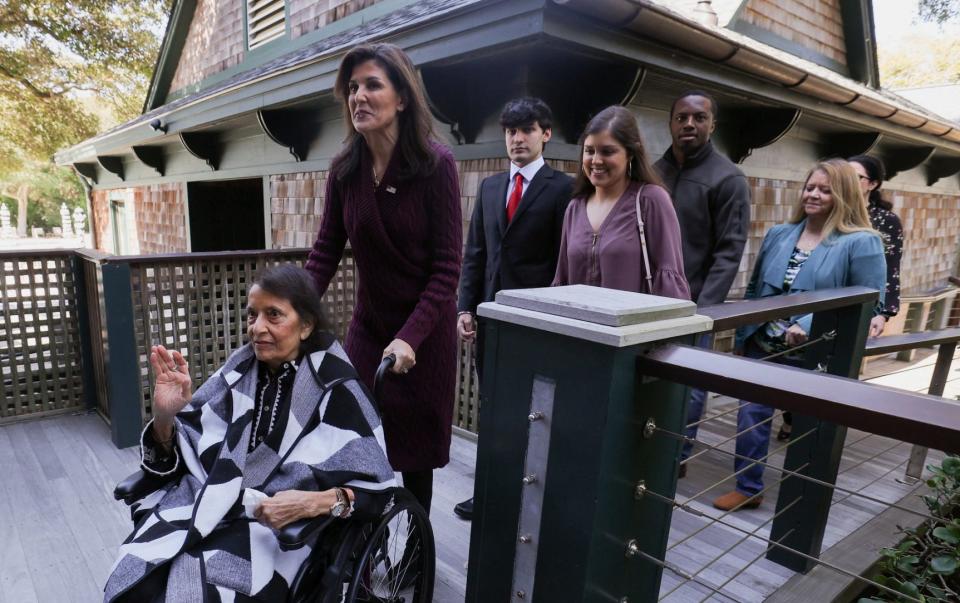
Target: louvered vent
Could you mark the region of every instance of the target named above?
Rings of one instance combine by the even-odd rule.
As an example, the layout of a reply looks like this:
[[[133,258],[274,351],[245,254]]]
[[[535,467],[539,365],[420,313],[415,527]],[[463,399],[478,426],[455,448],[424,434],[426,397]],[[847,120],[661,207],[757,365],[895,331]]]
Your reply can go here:
[[[285,0],[247,0],[247,28],[248,48],[252,50],[268,42],[284,35],[285,31]]]

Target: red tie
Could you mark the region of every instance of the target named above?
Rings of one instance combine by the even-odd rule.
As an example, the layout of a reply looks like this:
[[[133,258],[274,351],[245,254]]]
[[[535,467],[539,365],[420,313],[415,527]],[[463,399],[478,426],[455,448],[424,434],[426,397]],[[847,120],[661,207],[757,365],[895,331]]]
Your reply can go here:
[[[508,222],[511,221],[519,205],[522,195],[523,177],[521,173],[517,172],[516,174],[514,187],[508,200],[507,205],[507,212]]]

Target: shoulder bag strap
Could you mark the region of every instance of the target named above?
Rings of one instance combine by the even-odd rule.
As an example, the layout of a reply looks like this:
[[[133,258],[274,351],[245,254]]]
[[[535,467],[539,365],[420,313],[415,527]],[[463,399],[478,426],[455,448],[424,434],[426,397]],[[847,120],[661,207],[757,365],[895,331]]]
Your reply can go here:
[[[642,218],[640,206],[640,196],[646,184],[642,184],[635,197],[635,203],[637,222],[641,247],[642,257],[645,273],[645,277],[647,293],[652,293],[652,273],[649,260],[644,225]]]

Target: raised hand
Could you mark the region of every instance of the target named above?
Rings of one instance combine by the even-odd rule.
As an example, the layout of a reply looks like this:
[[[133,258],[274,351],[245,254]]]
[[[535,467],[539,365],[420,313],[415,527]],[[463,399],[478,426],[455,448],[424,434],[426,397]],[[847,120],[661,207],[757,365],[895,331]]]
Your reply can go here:
[[[154,418],[159,422],[165,424],[172,422],[173,417],[190,401],[192,394],[192,381],[186,360],[178,351],[168,351],[162,344],[151,347],[150,363],[155,375],[155,386],[152,401]]]

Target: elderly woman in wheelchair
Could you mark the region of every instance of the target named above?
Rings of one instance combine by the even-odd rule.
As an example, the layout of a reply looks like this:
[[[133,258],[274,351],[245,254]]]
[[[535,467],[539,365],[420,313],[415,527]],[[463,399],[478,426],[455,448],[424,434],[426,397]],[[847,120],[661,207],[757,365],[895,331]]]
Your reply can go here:
[[[399,591],[414,586],[413,601],[429,601],[432,590],[433,545],[428,520],[409,494],[397,489],[387,458],[378,411],[337,340],[326,331],[320,299],[309,273],[288,264],[266,270],[248,291],[247,318],[248,343],[230,356],[222,367],[194,393],[188,361],[178,352],[154,345],[149,358],[155,377],[152,419],[144,429],[141,442],[142,470],[117,487],[117,496],[130,504],[135,530],[123,544],[105,588],[105,601],[342,601],[399,601]]]

